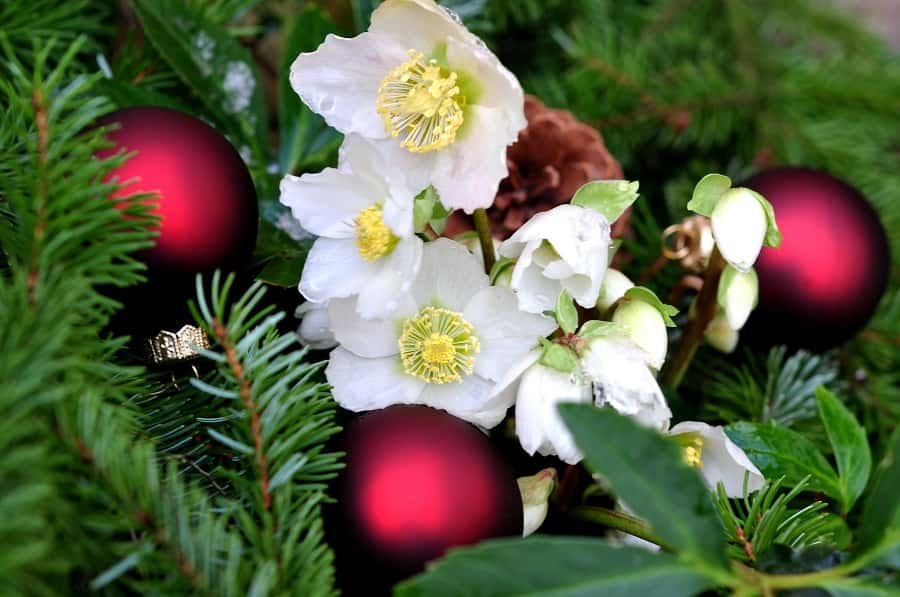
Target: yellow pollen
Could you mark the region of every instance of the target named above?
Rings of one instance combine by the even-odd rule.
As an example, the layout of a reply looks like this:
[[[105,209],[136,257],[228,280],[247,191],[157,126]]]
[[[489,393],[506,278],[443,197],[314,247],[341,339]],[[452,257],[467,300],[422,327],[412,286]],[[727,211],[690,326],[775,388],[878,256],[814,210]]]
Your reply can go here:
[[[422,309],[418,315],[405,321],[402,333],[398,341],[401,361],[405,372],[428,383],[439,384],[462,381],[462,375],[469,375],[474,371],[475,356],[480,350],[479,340],[473,334],[473,327],[463,318],[461,313],[429,306]]]
[[[702,436],[695,432],[681,434],[677,437],[677,441],[682,445],[682,457],[685,463],[698,469],[703,467],[702,453],[705,442]]]
[[[382,218],[382,208],[378,205],[374,205],[361,210],[354,220],[355,224],[356,244],[362,258],[366,261],[374,261],[390,253],[394,248],[399,240],[386,225]]]
[[[376,109],[385,124],[385,131],[390,133],[394,138],[401,137],[401,146],[414,153],[419,153],[442,149],[454,142],[458,130],[464,122],[463,109],[467,101],[457,84],[457,74],[442,67],[433,59],[426,61],[422,53],[412,49],[408,51],[411,60],[402,64],[390,71],[381,83],[376,100]]]

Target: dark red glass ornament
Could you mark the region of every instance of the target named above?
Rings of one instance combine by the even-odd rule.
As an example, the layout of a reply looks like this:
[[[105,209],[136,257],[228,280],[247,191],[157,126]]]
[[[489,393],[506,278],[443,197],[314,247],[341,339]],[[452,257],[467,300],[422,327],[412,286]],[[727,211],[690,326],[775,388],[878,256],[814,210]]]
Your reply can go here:
[[[239,270],[247,263],[254,249],[258,225],[258,209],[255,189],[247,167],[230,142],[213,128],[196,117],[163,107],[134,107],[116,111],[101,119],[97,125],[118,124],[119,128],[106,135],[115,145],[97,153],[98,157],[107,157],[123,151],[135,154],[107,177],[126,185],[113,196],[124,197],[137,193],[158,193],[158,197],[148,200],[161,220],[155,246],[140,253],[139,257],[148,265],[147,284],[126,291],[122,297],[127,332],[152,334],[164,328],[173,331],[192,320],[186,308],[186,300],[193,295],[195,274],[221,269],[226,272]]]
[[[516,480],[510,470],[494,451],[487,437],[473,426],[445,412],[422,406],[399,405],[366,414],[351,423],[342,437],[347,466],[338,480],[338,503],[326,519],[329,532],[336,534],[338,580],[346,594],[385,594],[394,582],[422,570],[427,562],[440,556],[450,547],[475,543],[491,537],[522,534],[523,507]]]
[[[858,190],[829,174],[809,168],[783,167],[765,171],[746,181],[743,185],[759,192],[772,203],[783,238],[779,249],[764,247],[756,265],[760,286],[759,305],[745,328],[749,340],[766,345],[785,344],[791,347],[822,351],[838,346],[850,338],[864,326],[875,310],[886,288],[890,264],[890,252],[886,233],[878,215]]]

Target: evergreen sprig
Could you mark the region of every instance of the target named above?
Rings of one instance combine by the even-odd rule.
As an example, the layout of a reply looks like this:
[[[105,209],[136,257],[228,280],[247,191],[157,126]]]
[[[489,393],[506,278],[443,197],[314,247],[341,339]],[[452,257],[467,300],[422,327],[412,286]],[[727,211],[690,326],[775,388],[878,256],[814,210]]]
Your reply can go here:
[[[223,280],[218,273],[213,276],[208,294],[199,280],[195,316],[216,344],[217,350],[203,350],[201,354],[215,363],[217,373],[211,380],[191,379],[193,386],[221,402],[221,417],[207,423],[207,433],[233,455],[230,467],[223,466],[215,473],[227,478],[233,488],[236,518],[249,547],[245,555],[253,564],[250,585],[266,594],[327,595],[333,591],[332,553],[325,543],[319,508],[324,498],[325,483],[340,467],[337,453],[326,451],[323,444],[340,429],[333,422],[335,405],[326,386],[315,378],[322,365],[306,363],[307,350],[298,349],[295,334],[278,335],[276,327],[285,313],[272,313],[272,307],[259,308],[266,288],[258,282],[234,302],[228,296],[234,277]]]

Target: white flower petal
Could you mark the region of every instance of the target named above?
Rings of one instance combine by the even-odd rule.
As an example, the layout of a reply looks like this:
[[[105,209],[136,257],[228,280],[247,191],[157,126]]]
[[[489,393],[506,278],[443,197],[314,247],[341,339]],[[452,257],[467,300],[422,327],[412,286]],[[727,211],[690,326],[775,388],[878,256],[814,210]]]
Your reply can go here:
[[[438,192],[442,204],[449,209],[461,209],[470,215],[477,208],[487,208],[493,203],[500,181],[507,176],[506,147],[510,141],[505,133],[508,126],[505,115],[498,109],[474,105],[466,107],[464,127],[454,143],[438,152],[432,173],[432,184]]]
[[[392,69],[408,60],[407,48],[388,36],[370,32],[364,32],[353,38],[344,38],[329,34],[316,51],[299,55],[291,66],[290,83],[306,105],[315,112],[323,116],[328,124],[343,133],[358,133],[370,138],[383,138],[387,136],[383,122],[376,111],[376,99],[378,90],[383,80]]]
[[[524,93],[517,79],[480,40],[468,41],[457,38],[448,38],[447,57],[450,68],[475,81],[479,88],[478,98],[468,98],[468,103],[500,110],[505,122],[505,142],[508,146],[517,140],[519,132],[527,126],[524,111]]]
[[[619,271],[614,269],[607,269],[602,282],[597,303],[597,308],[603,311],[608,309],[631,288],[635,286],[629,278]]]
[[[725,260],[741,272],[747,272],[754,264],[762,248],[768,224],[764,209],[757,199],[747,189],[736,188],[726,191],[716,204],[711,214],[711,225],[716,244]]]
[[[695,421],[685,421],[676,425],[669,431],[669,435],[675,436],[687,433],[698,433],[704,441],[701,453],[702,466],[700,470],[709,488],[714,490],[719,481],[723,483],[726,493],[730,497],[742,497],[745,473],[749,473],[748,482],[748,492],[758,491],[764,484],[764,478],[758,469],[747,457],[745,453],[728,438],[722,427]]]
[[[368,190],[368,196],[372,198],[369,205],[377,203],[382,204],[382,219],[395,235],[402,238],[413,235],[413,210],[415,193],[411,190],[401,169],[389,167],[385,161],[379,148],[374,142],[359,135],[348,135],[342,144],[339,153],[339,169],[346,172],[352,172]]]
[[[541,313],[545,311],[554,309],[557,298],[563,286],[557,281],[543,276],[542,269],[533,259],[535,252],[540,246],[541,241],[537,240],[524,245],[501,245],[501,250],[506,246],[507,252],[512,253],[519,247],[524,247],[520,254],[512,272],[510,286],[516,292],[519,308],[529,313]]]
[[[592,397],[590,387],[585,384],[574,383],[572,374],[559,372],[536,363],[524,373],[520,382],[516,403],[516,432],[524,451],[533,455],[536,451],[543,455],[556,455],[565,462],[576,465],[583,457],[575,445],[574,439],[557,412],[558,404],[564,402],[590,403]]]
[[[356,298],[330,300],[328,313],[334,335],[337,341],[348,350],[362,357],[373,358],[384,357],[399,354],[398,340],[402,324],[402,318],[408,316],[410,311],[415,311],[415,306],[408,296],[401,295],[401,300],[397,315],[392,319],[364,319],[356,312]]]
[[[658,429],[667,429],[671,414],[664,396],[647,363],[647,355],[627,338],[621,337],[601,337],[593,340],[581,361],[584,373],[594,384],[594,398],[598,406],[609,405],[622,414],[630,416],[643,425]]]
[[[519,311],[514,292],[502,287],[487,287],[479,291],[467,304],[464,311],[464,318],[474,327],[474,332],[480,343],[480,351],[475,358],[475,373],[485,378],[497,381],[518,361],[536,346],[539,337],[543,337],[549,334],[556,328],[556,324],[548,317]]]
[[[661,315],[656,308],[641,300],[630,300],[618,306],[612,318],[612,322],[621,324],[625,327],[627,336],[649,356],[649,364],[655,369],[659,369],[662,365],[667,352],[668,343],[667,328]]]
[[[496,383],[492,391],[492,395],[496,395],[504,392],[510,391],[515,395],[521,377],[528,368],[537,363],[540,357],[540,350],[532,350],[521,358],[508,368]]]
[[[408,49],[414,49],[422,52],[427,56],[433,52],[438,44],[444,42],[450,35],[471,44],[482,43],[468,31],[462,23],[452,18],[448,11],[432,0],[386,0],[372,13],[369,31],[389,37],[404,45]]]
[[[509,400],[497,400],[498,396],[492,396],[493,383],[473,374],[463,378],[461,383],[427,384],[418,399],[421,404],[444,410],[457,417],[487,429],[492,428],[504,418],[506,411],[513,402]]]
[[[353,238],[355,226],[354,220],[360,211],[378,202],[379,198],[359,178],[332,168],[327,168],[321,172],[297,177],[290,175],[285,176],[280,183],[280,202],[290,208],[294,217],[299,221],[304,229],[318,236],[334,238]]]
[[[344,408],[356,412],[383,408],[395,404],[417,404],[425,383],[404,373],[398,357],[392,357],[372,359],[358,356],[340,347],[331,352],[325,373],[328,381],[333,386],[332,393],[336,401]]]
[[[360,290],[357,302],[357,314],[366,319],[390,317],[398,310],[404,297],[407,293],[420,267],[423,249],[423,241],[414,235],[400,241],[391,253],[375,262],[377,270]]]
[[[458,312],[463,312],[467,303],[481,289],[489,286],[489,280],[483,269],[483,264],[460,244],[448,239],[441,238],[425,244],[420,271],[410,289],[417,305],[422,306],[435,303],[444,308]]]
[[[300,292],[308,301],[323,302],[333,298],[347,297],[359,292],[369,278],[377,272],[376,267],[371,263],[364,261],[360,256],[354,240],[348,239],[336,239],[321,237],[315,241],[308,254],[304,266],[299,286]]]
[[[305,346],[318,350],[334,348],[337,344],[331,331],[327,310],[327,303],[315,303],[308,301],[298,306],[295,312],[295,316],[302,319],[297,331],[299,341]]]

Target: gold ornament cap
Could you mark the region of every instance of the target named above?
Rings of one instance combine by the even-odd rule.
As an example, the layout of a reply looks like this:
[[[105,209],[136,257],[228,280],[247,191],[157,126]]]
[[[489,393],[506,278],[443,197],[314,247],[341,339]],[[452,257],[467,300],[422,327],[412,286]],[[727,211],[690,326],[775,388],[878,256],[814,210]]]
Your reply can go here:
[[[196,348],[207,349],[211,347],[210,339],[204,330],[199,327],[191,325],[185,325],[176,332],[162,330],[152,337],[145,338],[143,343],[147,359],[155,365],[160,365],[174,362],[191,360],[201,355]]]

